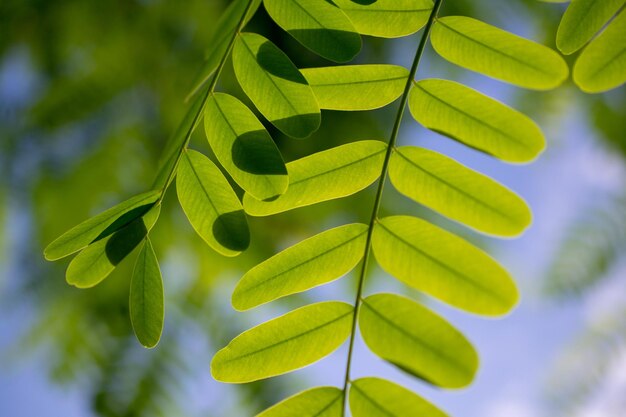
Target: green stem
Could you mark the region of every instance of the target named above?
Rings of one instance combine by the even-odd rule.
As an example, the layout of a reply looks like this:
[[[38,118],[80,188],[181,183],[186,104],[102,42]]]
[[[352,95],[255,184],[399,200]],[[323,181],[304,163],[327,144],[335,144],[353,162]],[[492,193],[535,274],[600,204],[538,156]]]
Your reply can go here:
[[[227,48],[218,65],[208,86],[203,94],[202,103],[193,118],[189,128],[185,135],[185,139],[178,151],[175,163],[173,164],[165,182],[161,190],[161,194],[156,204],[161,203],[170,184],[174,177],[181,158],[188,145],[192,135],[199,122],[209,96],[213,93],[222,71],[233,48],[237,37],[245,25],[246,17],[251,9],[254,1],[248,0],[248,3],[234,31]],[[157,178],[161,176],[159,174]]]
[[[382,168],[368,230],[363,260],[360,271],[354,309],[345,376],[343,391],[343,407],[342,415],[345,416],[346,410],[348,390],[356,330],[357,323],[361,305],[363,286],[371,252],[372,238],[374,227],[377,221],[385,183],[387,176],[390,158],[395,146],[411,88],[433,24],[443,1],[444,0],[435,0],[434,6],[424,30],[410,70],[393,127],[384,160]]]

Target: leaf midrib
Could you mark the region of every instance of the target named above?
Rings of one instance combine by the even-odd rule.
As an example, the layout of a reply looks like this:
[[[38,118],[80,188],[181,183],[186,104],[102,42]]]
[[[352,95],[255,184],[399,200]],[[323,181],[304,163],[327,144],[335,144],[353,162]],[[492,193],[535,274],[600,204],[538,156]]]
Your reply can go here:
[[[312,83],[307,79],[311,87],[320,87],[343,86],[357,85],[368,84],[383,83],[389,81],[406,80],[407,76],[405,75],[401,76],[388,78],[380,78],[367,80],[357,81],[344,82],[320,83]]]
[[[360,393],[364,398],[371,403],[378,409],[384,413],[388,416],[393,417],[397,417],[397,416],[371,397],[364,391],[360,389],[357,385],[353,383],[351,387]]]

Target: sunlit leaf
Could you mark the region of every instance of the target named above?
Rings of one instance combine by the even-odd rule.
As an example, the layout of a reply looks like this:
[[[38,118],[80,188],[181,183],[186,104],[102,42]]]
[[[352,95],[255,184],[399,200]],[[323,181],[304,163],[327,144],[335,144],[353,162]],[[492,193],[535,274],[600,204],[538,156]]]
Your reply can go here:
[[[626,12],[622,11],[608,26],[605,30],[586,47],[578,58],[574,66],[573,75],[574,82],[584,91],[590,93],[600,93],[618,87],[626,82]]]
[[[258,109],[271,123],[288,136],[299,138],[303,138],[308,136],[318,129],[321,121],[320,110],[312,90],[304,77],[284,53],[272,43],[261,35],[250,33],[243,33],[238,36],[233,50],[232,57],[236,77],[242,88]]]
[[[159,264],[150,241],[146,237],[144,245],[137,259],[131,281],[129,303],[131,321],[135,335],[141,344],[148,348],[154,348],[158,343],[163,329],[164,313],[164,300],[162,279]]]
[[[160,206],[155,206],[142,217],[138,218],[111,234],[91,244],[77,255],[70,263],[66,272],[66,282],[79,288],[89,288],[95,286],[107,277],[116,267],[125,258],[142,242],[156,222],[160,213]]]
[[[248,271],[243,277],[235,289],[232,298],[232,305],[239,310],[246,310],[284,296],[304,291],[339,278],[351,271],[363,257],[368,226],[364,224],[350,224],[328,230],[301,242],[272,257]]]
[[[565,62],[559,54],[547,47],[472,18],[461,16],[448,16],[438,19],[433,27],[431,37],[432,44],[437,53],[447,60],[462,67],[526,88],[540,90],[547,90],[557,87],[567,78],[569,71]]]
[[[155,190],[135,196],[87,220],[74,227],[62,235],[47,246],[44,251],[44,255],[47,260],[56,260],[62,258],[78,251],[84,248],[96,240],[110,235],[120,228],[145,214],[154,204],[158,200],[160,195],[160,191]]]
[[[470,88],[455,82],[437,79],[427,79],[416,82],[410,93],[409,102],[410,111],[414,118],[424,126],[505,161],[514,162],[529,162],[542,152],[545,146],[545,140],[539,127],[527,116],[501,103]]]
[[[350,19],[359,33],[379,37],[389,38],[402,37],[416,32],[426,24],[433,7],[433,0],[368,0],[364,1],[346,0],[331,0],[343,10]]]
[[[302,73],[311,86],[321,108],[336,110],[369,110],[382,107],[396,100],[402,93],[408,78],[408,70],[403,67],[392,65],[347,65],[341,66],[301,69]]]
[[[298,309],[248,330],[237,337],[215,355],[211,365],[212,376],[218,381],[236,383],[249,382],[282,374],[310,365],[335,351],[347,338],[350,333],[353,310],[353,306],[342,302],[333,301],[313,304]]]
[[[567,55],[575,52],[589,42],[593,37],[626,2],[623,0],[576,0],[571,3],[564,14],[559,26],[557,33],[556,42],[557,46],[561,52]]]
[[[317,203],[351,195],[367,187],[379,177],[386,148],[386,144],[379,141],[359,141],[337,147],[311,155],[287,164],[290,182],[287,192],[274,200],[260,201],[246,194],[243,201],[245,211],[254,216],[266,216]]]
[[[401,386],[386,380],[372,377],[356,379],[351,384],[349,395],[350,408],[353,417],[447,417],[447,414],[416,394]]]
[[[486,253],[458,237],[421,219],[408,216],[393,216],[384,218],[377,223],[373,235],[373,251],[380,266],[386,271],[408,285],[433,296],[453,306],[473,313],[492,316],[505,314],[513,308],[518,300],[518,294],[515,284],[507,272]]]
[[[272,138],[258,119],[244,104],[235,97],[225,94],[212,94],[207,102],[204,121],[207,138],[217,158],[221,164],[241,187],[257,199],[265,199],[278,196],[286,191],[289,182],[286,168],[281,155]]]
[[[390,294],[378,294],[367,297],[363,300],[359,322],[361,333],[366,344],[374,353],[409,373],[437,386],[448,388],[459,388],[468,385],[473,379],[478,367],[478,356],[470,342],[457,330],[444,319],[418,303],[401,296]]]
[[[178,168],[176,185],[179,201],[192,226],[204,241],[215,250],[225,256],[235,256],[249,247],[250,235],[245,214],[242,209],[240,201],[219,169],[207,157],[200,153],[192,150],[186,150]]]
[[[288,398],[259,414],[255,417],[342,417],[342,405],[343,391],[335,387],[317,387],[299,393]]]
[[[389,175],[392,183],[397,190],[412,199],[450,218],[486,233],[502,236],[514,236],[520,234],[531,222],[531,212],[523,200],[514,193],[488,177],[470,169],[452,159],[441,154],[427,149],[407,146],[396,149],[390,160]]]
[[[348,18],[342,10],[326,1],[312,0],[264,0],[264,6],[271,18],[282,28],[302,44],[320,56],[336,62],[348,62],[361,50],[361,38]]]

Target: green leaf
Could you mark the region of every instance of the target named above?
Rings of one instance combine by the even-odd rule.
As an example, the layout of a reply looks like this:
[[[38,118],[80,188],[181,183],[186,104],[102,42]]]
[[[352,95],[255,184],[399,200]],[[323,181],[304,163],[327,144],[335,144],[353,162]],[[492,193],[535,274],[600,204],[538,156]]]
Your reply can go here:
[[[265,199],[275,197],[285,192],[289,181],[286,168],[280,152],[268,132],[248,107],[236,98],[226,94],[217,93],[211,95],[207,102],[204,121],[207,138],[217,158],[221,164],[238,184],[247,192],[258,199]]]
[[[77,255],[70,263],[66,272],[66,282],[79,288],[89,288],[98,284],[108,276],[116,267],[125,258],[141,243],[158,219],[160,212],[160,205],[156,205],[142,217],[138,218],[111,234],[91,244]]]
[[[317,203],[351,195],[367,187],[379,177],[386,149],[386,144],[379,141],[368,140],[355,142],[340,146],[305,157],[287,164],[289,175],[290,183],[286,193],[271,201],[258,201],[248,194],[244,195],[243,204],[246,212],[254,216],[266,216]]]
[[[131,321],[135,335],[141,344],[148,349],[157,346],[162,333],[164,318],[164,300],[162,279],[159,264],[149,238],[146,238],[144,245],[137,259],[131,281],[129,303]]]
[[[368,226],[364,224],[350,224],[328,230],[295,245],[272,257],[253,268],[245,274],[235,289],[232,298],[233,307],[238,310],[246,310],[271,301],[284,296],[304,291],[334,280],[350,272],[363,257]]]
[[[556,87],[563,83],[567,77],[569,71],[567,65],[561,56],[550,48],[474,19],[462,16],[447,16],[437,20],[432,29],[431,40],[433,46],[437,53],[447,60],[462,67],[481,73],[488,76],[526,88],[538,90],[548,90]]]
[[[219,65],[221,60],[228,50],[229,44],[235,32],[249,0],[237,0],[232,2],[224,12],[215,26],[215,29],[210,39],[207,43],[209,47],[205,61],[195,82],[192,91],[189,93],[188,98],[196,93],[209,81]],[[243,26],[253,17],[263,0],[252,0],[253,4],[246,17]]]
[[[225,256],[235,256],[249,247],[250,235],[245,214],[242,209],[240,201],[219,169],[207,157],[200,153],[192,150],[187,150],[181,159],[178,169],[176,184],[179,202],[192,226],[204,241],[215,250]]]
[[[364,342],[374,353],[405,371],[434,385],[446,388],[461,388],[471,383],[477,370],[479,359],[471,343],[457,330],[443,318],[421,305],[404,297],[391,294],[376,294],[363,299],[359,325]]]
[[[420,30],[426,23],[433,7],[433,0],[387,0],[365,1],[343,0],[331,0],[343,10],[350,19],[359,33],[378,37],[391,38],[407,36]]]
[[[342,407],[343,391],[335,387],[319,387],[307,390],[290,397],[259,414],[255,417],[342,417]]]
[[[468,168],[452,159],[433,151],[422,148],[408,146],[396,149],[390,160],[389,173],[391,182],[398,191],[410,198],[450,218],[483,232],[500,236],[514,236],[522,233],[531,222],[532,216],[530,210],[522,199],[514,193],[488,177]]]
[[[578,58],[574,66],[573,73],[574,82],[584,91],[590,93],[597,93],[607,91],[626,83],[626,12],[622,11],[608,26],[605,30],[586,47]]]
[[[52,261],[68,256],[84,248],[93,242],[110,235],[120,228],[145,214],[154,204],[159,198],[161,192],[156,190],[137,195],[85,221],[74,227],[62,235],[47,246],[44,251],[45,259]]]
[[[490,316],[504,315],[515,306],[518,300],[518,291],[508,272],[487,254],[464,240],[423,220],[408,216],[391,216],[378,221],[374,230],[372,242],[374,253],[379,264],[386,271],[408,285],[433,296],[453,306],[473,313]]]
[[[416,394],[401,386],[383,379],[371,377],[357,379],[352,382],[349,394],[350,408],[353,417],[447,417],[447,414]]]
[[[321,117],[318,104],[311,88],[302,74],[282,51],[267,39],[257,34],[249,33],[242,33],[237,38],[232,55],[235,74],[242,88],[258,109],[274,126],[287,135],[296,138],[306,138],[319,128]]]
[[[500,159],[511,162],[527,162],[537,157],[545,147],[545,140],[539,127],[527,116],[499,102],[472,89],[455,82],[437,79],[426,79],[415,83],[409,95],[409,107],[414,119],[427,128],[433,130]]]
[[[342,302],[332,301],[313,304],[298,309],[248,330],[237,337],[215,355],[211,365],[211,371],[214,378],[219,381],[234,383],[244,383],[279,375],[307,366],[325,357],[337,349],[350,335],[353,310],[353,306]]]
[[[572,54],[588,43],[616,13],[625,4],[625,0],[576,0],[569,5],[561,21],[557,32],[556,43],[559,50],[566,55]]]
[[[342,66],[302,69],[302,73],[311,86],[321,108],[335,110],[369,110],[383,107],[397,99],[402,93],[408,78],[408,70],[401,66],[389,65],[348,65]]]
[[[361,48],[361,38],[348,18],[340,9],[326,1],[312,0],[264,0],[264,5],[271,18],[282,28],[303,45],[315,53],[327,59],[337,62],[348,62],[357,55]]]

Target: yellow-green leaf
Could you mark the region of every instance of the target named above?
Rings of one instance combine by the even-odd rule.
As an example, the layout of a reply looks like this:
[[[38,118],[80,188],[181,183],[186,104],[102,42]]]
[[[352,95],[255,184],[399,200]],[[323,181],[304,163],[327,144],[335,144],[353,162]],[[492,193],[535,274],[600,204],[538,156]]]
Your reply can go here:
[[[501,236],[514,236],[520,234],[530,224],[532,216],[529,208],[521,198],[504,186],[481,174],[439,153],[423,148],[408,146],[396,149],[390,160],[389,173],[391,182],[398,191],[412,199],[452,219],[483,232]]]
[[[350,224],[328,230],[299,243],[270,258],[248,271],[243,277],[235,289],[232,298],[233,307],[239,310],[246,310],[287,295],[298,293],[334,280],[350,272],[363,257],[368,226],[364,224]]]
[[[408,70],[401,66],[389,65],[346,65],[341,66],[301,69],[302,73],[311,86],[321,108],[335,110],[369,110],[383,107],[397,99],[402,93],[408,79]]]
[[[357,55],[361,48],[361,38],[348,18],[342,10],[326,1],[312,0],[264,0],[264,5],[269,15],[275,22],[303,45],[322,57],[337,62],[348,62]]]
[[[262,201],[257,200],[248,194],[244,196],[243,203],[246,212],[254,216],[266,216],[317,203],[351,195],[365,188],[375,181],[380,175],[386,147],[384,142],[369,140],[355,142],[340,146],[305,157],[287,164],[290,182],[287,192],[274,200]]]
[[[401,386],[386,380],[372,377],[356,379],[351,383],[349,395],[350,407],[353,417],[447,417],[447,414],[440,410],[429,402],[416,394]]]
[[[342,417],[342,405],[343,391],[335,387],[317,387],[299,393],[286,399],[257,415],[256,417]]]
[[[626,82],[626,12],[622,11],[607,27],[604,31],[585,48],[578,58],[574,66],[573,73],[574,82],[584,91],[590,93],[599,93],[618,87]]]
[[[623,0],[576,0],[571,3],[564,14],[557,31],[556,43],[559,50],[566,55],[572,54],[589,42],[593,37],[615,14],[626,2]]]
[[[457,330],[443,318],[418,303],[401,296],[390,294],[375,294],[364,299],[359,320],[359,326],[364,341],[374,353],[405,371],[434,385],[446,388],[458,388],[466,386],[471,383],[478,368],[478,356],[470,342]]]
[[[140,343],[147,348],[154,348],[158,343],[162,333],[164,317],[164,300],[162,278],[158,262],[149,238],[146,238],[144,245],[137,259],[131,281],[129,303],[131,322],[135,334]]]
[[[250,235],[246,217],[239,200],[220,170],[207,157],[200,153],[192,150],[187,150],[181,159],[178,169],[176,185],[178,198],[183,209],[192,226],[203,240],[216,251],[226,256],[235,256],[249,247]]]
[[[353,306],[342,302],[333,301],[317,303],[303,307],[257,326],[239,335],[215,355],[211,364],[211,371],[214,378],[219,381],[234,383],[244,383],[279,375],[307,366],[323,358],[333,352],[346,340],[350,333],[353,311]]]
[[[236,76],[242,88],[258,109],[271,123],[288,136],[296,138],[306,138],[319,128],[321,117],[318,104],[311,88],[302,74],[282,51],[272,43],[261,35],[250,33],[243,33],[238,36],[233,49],[232,58]]]
[[[459,237],[420,219],[408,216],[391,216],[378,221],[374,230],[372,243],[374,253],[378,262],[383,269],[406,284],[458,308],[481,315],[494,316],[505,314],[515,306],[518,300],[518,292],[515,284],[505,269],[487,254]]]
[[[461,16],[447,16],[437,20],[432,30],[431,39],[432,44],[437,53],[450,62],[479,73],[526,88],[540,90],[548,90],[557,87],[567,78],[569,71],[566,63],[558,53],[547,47],[472,18]]]
[[[256,198],[263,199],[275,197],[285,192],[289,181],[286,168],[280,152],[266,129],[248,107],[236,98],[227,94],[217,93],[211,95],[207,102],[204,121],[207,138],[217,158],[221,164],[237,183],[247,192]]]
[[[426,23],[433,7],[433,0],[387,0],[365,1],[343,0],[331,0],[343,10],[350,19],[359,33],[384,38],[393,38],[407,36],[420,30]]]
[[[72,254],[84,248],[96,240],[101,239],[111,234],[125,225],[142,216],[151,208],[158,199],[160,195],[160,191],[155,190],[135,196],[87,220],[74,227],[62,235],[47,246],[44,251],[44,255],[47,260],[56,260]]]
[[[539,127],[527,116],[499,102],[472,89],[452,81],[436,79],[426,79],[415,83],[410,93],[409,106],[412,116],[424,126],[505,161],[514,162],[527,162],[538,156],[545,147],[545,140]]]

